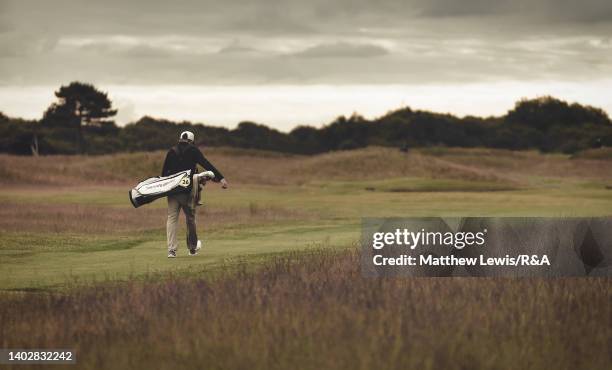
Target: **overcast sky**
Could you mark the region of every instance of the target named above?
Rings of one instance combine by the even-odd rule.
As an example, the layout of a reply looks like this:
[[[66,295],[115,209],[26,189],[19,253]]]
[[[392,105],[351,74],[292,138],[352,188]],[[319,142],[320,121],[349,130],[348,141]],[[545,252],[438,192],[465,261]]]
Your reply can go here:
[[[67,1],[0,0],[0,110],[10,115],[37,119],[53,100],[53,90],[74,80],[91,82],[109,93],[119,111],[118,122],[126,123],[146,114],[173,119],[187,119],[214,125],[234,126],[241,120],[253,120],[286,130],[298,124],[322,125],[341,114],[361,113],[370,118],[403,105],[459,114],[504,114],[518,98],[549,94],[612,110],[612,0],[301,0]]]

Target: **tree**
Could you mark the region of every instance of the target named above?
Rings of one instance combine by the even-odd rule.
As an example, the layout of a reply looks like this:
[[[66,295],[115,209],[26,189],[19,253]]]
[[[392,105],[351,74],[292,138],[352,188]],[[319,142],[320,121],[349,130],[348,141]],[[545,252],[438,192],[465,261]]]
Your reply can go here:
[[[112,103],[105,92],[100,91],[91,84],[78,82],[72,82],[66,86],[61,86],[59,90],[55,92],[58,102],[53,103],[46,111],[43,118],[43,123],[49,126],[62,127],[69,127],[77,130],[77,145],[79,154],[84,152],[84,145],[83,126],[99,127],[115,127],[114,121],[108,119],[116,115],[117,110],[112,109]]]
[[[541,130],[547,130],[553,127],[566,127],[571,126],[575,127],[590,123],[597,125],[609,126],[611,122],[605,111],[601,109],[588,106],[584,106],[576,103],[570,104],[566,102],[550,96],[545,96],[533,99],[524,99],[517,102],[513,110],[509,111],[505,119],[507,123],[513,124],[526,125]]]

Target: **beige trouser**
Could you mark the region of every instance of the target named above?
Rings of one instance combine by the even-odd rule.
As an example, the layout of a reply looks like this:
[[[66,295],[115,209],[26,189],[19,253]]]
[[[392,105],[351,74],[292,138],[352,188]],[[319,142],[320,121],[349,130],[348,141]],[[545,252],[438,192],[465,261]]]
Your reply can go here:
[[[187,230],[187,245],[189,249],[195,249],[198,241],[195,218],[196,213],[195,206],[195,195],[197,192],[197,184],[194,184],[193,189],[190,193],[182,193],[168,196],[167,227],[167,237],[168,251],[176,251],[178,246],[177,237],[178,220],[180,210],[182,209],[186,218]]]

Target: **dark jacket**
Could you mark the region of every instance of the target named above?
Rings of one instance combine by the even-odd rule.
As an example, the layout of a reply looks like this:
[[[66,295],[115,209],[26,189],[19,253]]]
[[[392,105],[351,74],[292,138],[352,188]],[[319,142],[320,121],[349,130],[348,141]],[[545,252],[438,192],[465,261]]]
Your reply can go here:
[[[162,176],[168,176],[175,173],[186,170],[191,170],[192,175],[196,173],[196,165],[198,164],[206,170],[212,171],[215,175],[214,181],[217,182],[224,178],[220,171],[215,168],[204,156],[198,148],[192,144],[184,142],[179,142],[176,146],[172,147],[168,152],[165,159],[162,171]]]

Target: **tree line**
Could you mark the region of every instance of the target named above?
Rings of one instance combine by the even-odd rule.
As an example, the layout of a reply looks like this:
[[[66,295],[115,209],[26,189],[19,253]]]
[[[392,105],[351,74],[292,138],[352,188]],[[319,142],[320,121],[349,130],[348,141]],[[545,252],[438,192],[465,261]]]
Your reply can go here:
[[[336,150],[348,150],[373,145],[403,148],[434,146],[463,147],[487,147],[517,150],[536,149],[546,152],[572,153],[586,149],[612,145],[612,123],[606,112],[599,108],[566,102],[550,96],[520,100],[505,116],[492,117],[458,116],[411,109],[407,107],[396,110],[376,119],[368,120],[356,114],[349,117],[341,116],[321,128],[300,126],[286,133],[252,122],[241,122],[233,129],[159,119],[146,116],[123,127],[118,127],[113,120],[117,112],[106,94],[89,83],[73,82],[54,92],[58,100],[51,104],[40,120],[27,120],[8,117],[0,112],[0,152],[23,155],[54,154],[100,154],[130,151],[146,151],[166,149],[176,142],[179,132],[186,130],[194,131],[198,145],[249,148],[300,154],[313,154]]]

